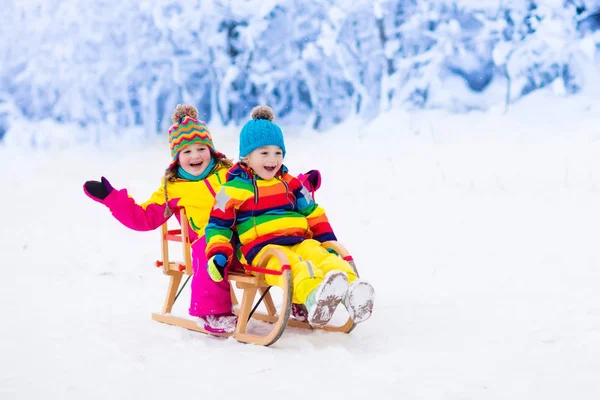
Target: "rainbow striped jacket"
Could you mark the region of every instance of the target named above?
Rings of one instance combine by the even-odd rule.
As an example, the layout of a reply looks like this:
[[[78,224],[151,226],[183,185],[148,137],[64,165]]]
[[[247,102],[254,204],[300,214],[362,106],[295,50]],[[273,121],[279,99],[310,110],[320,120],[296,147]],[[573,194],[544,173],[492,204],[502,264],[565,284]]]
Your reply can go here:
[[[315,203],[310,193],[304,186],[299,179],[289,174],[285,165],[274,179],[263,180],[247,167],[239,163],[228,171],[226,183],[222,185],[216,196],[214,205],[205,233],[207,244],[206,255],[207,259],[219,253],[225,255],[230,262],[233,252],[232,239],[239,244],[244,263],[251,263],[259,251],[268,244],[289,245],[297,244],[310,237],[319,241],[337,240],[323,209]]]

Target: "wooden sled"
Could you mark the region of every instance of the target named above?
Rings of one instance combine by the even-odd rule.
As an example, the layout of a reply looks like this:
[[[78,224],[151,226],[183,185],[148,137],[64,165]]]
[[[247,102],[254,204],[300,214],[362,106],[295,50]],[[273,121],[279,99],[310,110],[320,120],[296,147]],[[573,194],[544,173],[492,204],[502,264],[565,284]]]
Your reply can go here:
[[[287,257],[284,252],[276,249],[267,249],[259,261],[259,268],[245,265],[245,271],[229,271],[228,278],[231,284],[231,296],[234,307],[240,305],[234,311],[238,316],[238,322],[234,333],[222,334],[215,334],[202,329],[192,317],[180,317],[171,315],[173,305],[182,288],[180,288],[183,275],[193,275],[191,252],[191,247],[186,214],[182,208],[179,221],[183,221],[181,229],[169,230],[166,222],[161,229],[162,259],[156,262],[156,267],[162,267],[164,274],[169,276],[169,282],[165,302],[161,313],[152,313],[152,319],[160,322],[183,327],[191,330],[216,336],[227,337],[232,336],[240,342],[269,346],[276,342],[281,336],[287,326],[309,329],[319,329],[349,333],[354,329],[355,325],[350,318],[341,326],[328,325],[320,327],[313,327],[307,323],[299,321],[290,317],[292,303],[292,284],[291,271]],[[264,280],[265,273],[281,274],[284,281],[281,306],[277,309],[269,291],[270,287]],[[260,335],[247,332],[248,321],[252,318],[274,324],[272,329],[267,335]],[[335,241],[322,243],[324,247],[335,251],[341,257],[348,261],[358,276],[355,264],[348,252],[341,244]],[[181,242],[183,245],[183,261],[170,261],[168,241]],[[267,261],[272,257],[276,257],[282,266],[282,272],[266,270]],[[233,286],[234,281],[237,288],[243,290],[241,303],[238,302]],[[255,310],[262,301],[266,309],[266,313]],[[261,294],[256,305],[254,301],[257,293]]]

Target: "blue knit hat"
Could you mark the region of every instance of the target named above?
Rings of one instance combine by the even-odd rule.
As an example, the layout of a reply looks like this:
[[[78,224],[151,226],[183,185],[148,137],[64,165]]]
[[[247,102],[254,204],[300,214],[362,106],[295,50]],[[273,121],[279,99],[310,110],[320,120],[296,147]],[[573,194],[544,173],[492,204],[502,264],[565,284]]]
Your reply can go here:
[[[274,118],[273,111],[269,106],[257,106],[252,110],[251,119],[243,127],[240,133],[240,146],[239,148],[240,158],[245,157],[253,151],[261,147],[271,145],[279,146],[282,150],[284,158],[286,153],[282,130],[277,125],[272,122]]]

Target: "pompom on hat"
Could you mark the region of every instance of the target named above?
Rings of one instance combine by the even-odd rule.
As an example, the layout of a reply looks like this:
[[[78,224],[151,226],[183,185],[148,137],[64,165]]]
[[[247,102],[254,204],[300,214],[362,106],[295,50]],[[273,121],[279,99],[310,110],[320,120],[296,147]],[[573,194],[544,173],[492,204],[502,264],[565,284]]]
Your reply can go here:
[[[173,124],[168,131],[170,148],[173,164],[177,161],[179,153],[182,149],[189,145],[196,143],[200,143],[206,145],[215,156],[224,158],[225,156],[216,150],[209,130],[205,122],[198,119],[198,114],[196,109],[189,105],[177,105],[172,115]]]
[[[284,158],[286,153],[282,130],[273,122],[274,116],[273,110],[267,106],[257,106],[252,110],[251,119],[243,127],[240,133],[240,141],[239,154],[240,158],[245,157],[253,151],[259,148],[270,145],[279,146],[282,150]]]

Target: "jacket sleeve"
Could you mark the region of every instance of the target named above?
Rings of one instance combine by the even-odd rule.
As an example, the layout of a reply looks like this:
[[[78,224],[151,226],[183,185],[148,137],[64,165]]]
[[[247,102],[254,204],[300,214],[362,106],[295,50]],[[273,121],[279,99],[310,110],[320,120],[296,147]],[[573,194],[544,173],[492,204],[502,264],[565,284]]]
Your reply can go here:
[[[139,206],[128,194],[126,189],[117,190],[115,189],[107,196],[103,203],[109,208],[115,218],[124,225],[132,230],[141,231],[149,231],[157,228],[167,221],[170,216],[164,216],[166,205],[164,195],[164,190],[161,188],[155,192],[149,200]],[[174,210],[177,205],[178,199],[173,199],[169,201],[170,210]]]
[[[240,191],[229,186],[226,182],[220,189],[215,198],[215,203],[210,215],[209,221],[205,231],[207,245],[206,250],[206,256],[207,260],[217,254],[224,254],[228,259],[228,263],[230,262],[234,251],[231,241],[234,233],[234,226],[237,214],[237,208],[245,201],[239,197]]]
[[[337,240],[323,208],[316,203],[314,201],[311,194],[305,186],[297,179],[294,177],[291,183],[295,188],[293,192],[296,199],[296,208],[302,215],[306,216],[310,230],[313,234],[313,239],[322,242],[333,240]]]

